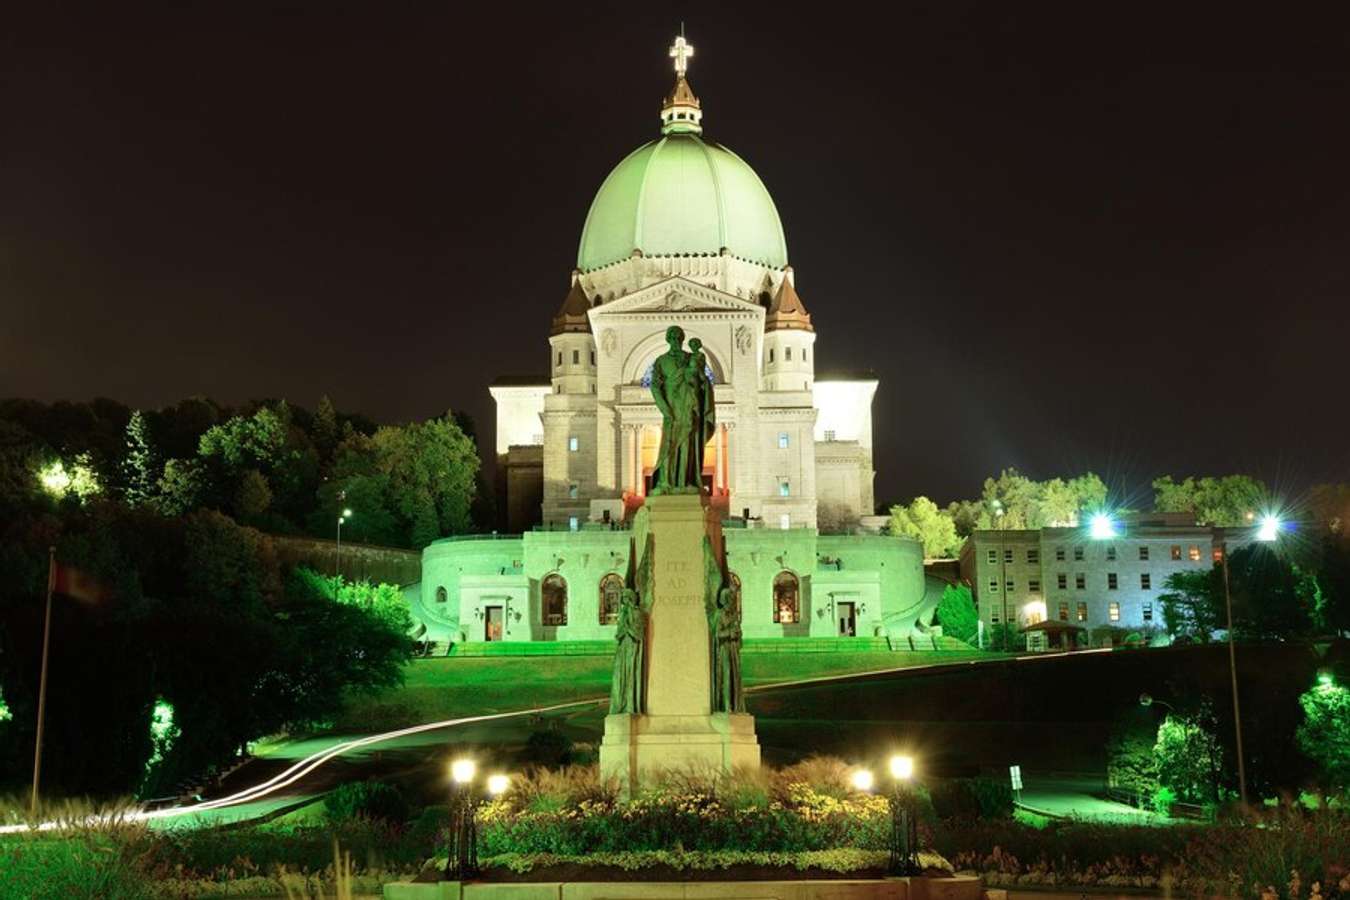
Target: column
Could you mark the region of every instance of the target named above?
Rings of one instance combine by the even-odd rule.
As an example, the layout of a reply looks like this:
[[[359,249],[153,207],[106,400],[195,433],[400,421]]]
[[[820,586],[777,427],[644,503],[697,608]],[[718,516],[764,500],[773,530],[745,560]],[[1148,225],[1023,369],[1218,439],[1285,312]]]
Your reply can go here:
[[[633,483],[631,469],[632,454],[630,444],[633,439],[631,426],[625,423],[620,423],[621,445],[619,457],[619,485],[621,491],[631,492]]]
[[[731,435],[735,429],[734,423],[729,422],[724,424],[726,444],[725,460],[726,470],[725,476],[728,494],[732,493],[731,486],[736,483],[734,456],[731,445]],[[732,510],[729,505],[729,513],[735,514],[737,510]]]
[[[719,424],[714,433],[715,455],[714,484],[714,491],[724,491],[726,484],[723,471],[724,460],[723,443],[725,431],[725,424]]]
[[[643,482],[643,425],[633,425],[633,493],[642,497],[647,487]]]

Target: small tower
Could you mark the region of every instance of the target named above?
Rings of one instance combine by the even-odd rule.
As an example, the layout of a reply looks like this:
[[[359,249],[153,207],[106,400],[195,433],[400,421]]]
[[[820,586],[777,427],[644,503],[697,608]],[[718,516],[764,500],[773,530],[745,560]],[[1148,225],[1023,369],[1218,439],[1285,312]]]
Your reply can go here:
[[[673,59],[677,80],[670,93],[664,99],[661,112],[662,134],[683,133],[701,134],[702,113],[700,103],[686,79],[688,61],[694,54],[694,48],[682,35],[677,37],[668,54]]]
[[[589,322],[588,311],[591,305],[580,282],[579,272],[573,271],[571,286],[557,314],[553,317],[550,335],[550,361],[551,383],[555,394],[595,394],[596,366],[595,345]]]
[[[810,316],[795,289],[793,269],[788,265],[778,290],[771,300],[766,312],[763,365],[763,388],[767,391],[811,391],[814,384],[814,346],[815,335]]]

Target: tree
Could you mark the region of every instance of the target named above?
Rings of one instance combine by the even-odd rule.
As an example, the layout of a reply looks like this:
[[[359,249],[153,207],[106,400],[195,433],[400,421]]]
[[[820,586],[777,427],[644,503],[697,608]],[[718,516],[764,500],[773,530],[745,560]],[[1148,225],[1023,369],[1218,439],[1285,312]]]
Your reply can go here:
[[[333,454],[341,438],[341,433],[335,408],[328,396],[324,395],[320,399],[314,415],[312,426],[312,438],[321,460],[325,466],[331,463]]]
[[[985,505],[992,510],[997,502],[1003,511],[999,521],[994,523],[994,527],[1015,530],[1040,527],[1041,515],[1039,506],[1041,491],[1037,483],[1022,475],[1014,467],[1001,471],[998,479],[986,478],[983,486],[982,499]]]
[[[1229,554],[1228,562],[1234,629],[1237,636],[1249,640],[1278,640],[1307,636],[1313,632],[1312,614],[1316,604],[1315,598],[1316,582],[1301,576],[1291,564],[1272,546],[1255,542]]]
[[[971,644],[977,642],[979,617],[969,588],[963,585],[948,585],[944,590],[936,612],[936,616],[943,629],[943,634]]]
[[[1187,637],[1196,642],[1205,643],[1212,639],[1214,632],[1223,626],[1224,620],[1221,573],[1218,569],[1205,570],[1182,570],[1169,575],[1164,584],[1166,590],[1159,595],[1165,628],[1172,637]]]
[[[1333,531],[1327,528],[1321,536],[1318,558],[1316,564],[1316,576],[1317,593],[1315,615],[1317,625],[1324,633],[1342,635],[1350,630],[1350,533]]]
[[[1159,726],[1153,752],[1154,767],[1161,785],[1172,790],[1178,799],[1194,803],[1219,801],[1222,782],[1222,751],[1215,735],[1216,726],[1212,711],[1206,701],[1196,713],[1185,715],[1169,714]]]
[[[925,558],[953,558],[959,551],[961,542],[956,533],[956,527],[950,516],[925,496],[918,496],[908,506],[898,505],[891,508],[890,532],[895,535],[913,538],[921,542]]]
[[[205,476],[201,465],[195,460],[171,459],[166,462],[157,484],[157,506],[162,513],[169,516],[177,516],[182,515],[196,508],[205,490]]]
[[[1333,791],[1343,791],[1350,787],[1350,690],[1335,683],[1330,673],[1324,673],[1318,684],[1300,696],[1299,701],[1304,717],[1296,732],[1296,739],[1300,750],[1319,765],[1325,787]]]
[[[245,524],[257,524],[272,504],[272,494],[267,478],[256,469],[247,469],[241,474],[235,494],[233,508],[239,521]]]
[[[1178,483],[1169,476],[1160,477],[1153,482],[1155,494],[1154,509],[1160,512],[1185,512],[1194,514],[1198,524],[1226,527],[1237,527],[1247,524],[1269,506],[1270,492],[1262,482],[1246,475],[1230,475],[1219,478],[1207,477],[1196,479],[1189,477]]]
[[[345,504],[354,510],[353,531],[364,536],[387,529],[393,544],[420,548],[442,536],[469,531],[479,465],[476,447],[449,415],[420,423],[382,427],[371,437],[356,432],[344,439],[337,452],[332,477],[320,492],[326,523],[336,521],[339,492],[345,492]],[[364,502],[356,502],[356,494],[364,495]]]
[[[949,504],[946,510],[946,515],[953,521],[958,537],[963,539],[978,529],[986,529],[991,527],[992,520],[988,509],[980,501],[964,500],[958,500]]]
[[[1312,519],[1334,534],[1343,535],[1350,534],[1350,483],[1318,484],[1309,491],[1308,508]]]
[[[132,506],[140,506],[151,502],[157,494],[159,472],[146,418],[139,409],[132,413],[126,429],[126,452],[122,461],[125,501]]]

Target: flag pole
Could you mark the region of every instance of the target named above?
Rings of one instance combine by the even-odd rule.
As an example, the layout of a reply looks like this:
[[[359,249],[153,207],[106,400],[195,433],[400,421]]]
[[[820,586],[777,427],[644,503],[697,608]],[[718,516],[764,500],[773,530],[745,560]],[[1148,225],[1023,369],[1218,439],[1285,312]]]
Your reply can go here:
[[[30,810],[30,815],[36,820],[39,795],[40,771],[44,722],[52,609],[52,601],[55,584],[55,546],[49,548],[49,573],[48,577],[39,691],[32,790]]]

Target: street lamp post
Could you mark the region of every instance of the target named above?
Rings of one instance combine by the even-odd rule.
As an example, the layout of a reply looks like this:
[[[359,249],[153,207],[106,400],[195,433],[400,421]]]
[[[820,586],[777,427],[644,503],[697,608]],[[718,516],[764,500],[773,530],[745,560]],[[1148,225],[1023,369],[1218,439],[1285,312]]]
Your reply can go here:
[[[342,579],[341,560],[341,533],[344,522],[353,516],[353,510],[344,507],[337,519],[336,534],[336,549],[334,591],[334,600],[338,598],[338,589]],[[340,491],[338,496],[340,500],[345,499],[345,491]]]
[[[891,823],[889,870],[890,874],[900,876],[916,876],[922,873],[917,856],[918,846],[917,819],[912,808],[913,791],[911,784],[914,772],[914,761],[910,756],[898,755],[890,758],[889,767],[892,778],[892,794],[890,799]]]
[[[445,874],[447,880],[459,881],[475,877],[479,874],[477,851],[477,829],[476,816],[480,798],[475,794],[474,783],[477,773],[477,765],[472,759],[462,758],[454,761],[450,766],[451,778],[455,791],[451,804],[455,814]],[[510,782],[509,777],[504,774],[493,774],[487,778],[485,786],[488,794],[496,799],[508,790]]]
[[[1222,577],[1224,592],[1231,687],[1233,706],[1236,753],[1240,800],[1244,811],[1248,805],[1248,798],[1245,771],[1245,761],[1241,723],[1232,608],[1228,554],[1226,539],[1220,539]],[[1268,514],[1263,516],[1257,528],[1255,539],[1262,542],[1275,542],[1283,525],[1277,516]],[[1254,517],[1248,514],[1249,521]]]

